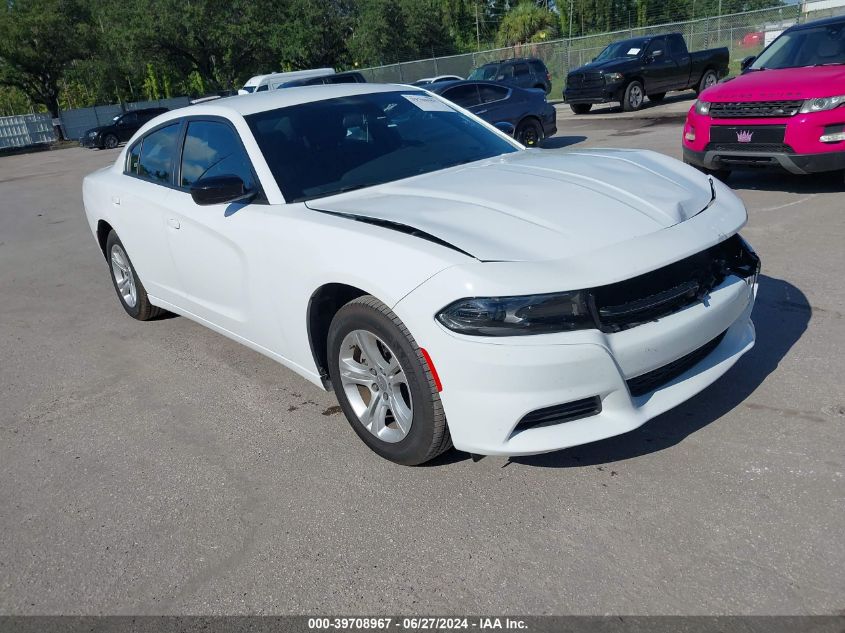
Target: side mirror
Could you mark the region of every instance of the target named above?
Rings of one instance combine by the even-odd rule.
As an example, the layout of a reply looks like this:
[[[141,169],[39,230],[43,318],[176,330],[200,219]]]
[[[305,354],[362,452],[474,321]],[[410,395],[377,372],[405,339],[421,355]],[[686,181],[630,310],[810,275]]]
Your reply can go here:
[[[503,122],[498,122],[494,124],[497,129],[502,132],[510,136],[513,136],[515,132],[515,126],[507,121],[501,121]]]
[[[247,190],[244,182],[240,177],[233,175],[222,175],[200,179],[191,186],[190,193],[194,202],[198,205],[205,205],[223,204],[237,202],[245,202],[253,197],[254,192]]]
[[[756,60],[757,56],[748,56],[741,61],[740,67],[742,71],[747,70]]]

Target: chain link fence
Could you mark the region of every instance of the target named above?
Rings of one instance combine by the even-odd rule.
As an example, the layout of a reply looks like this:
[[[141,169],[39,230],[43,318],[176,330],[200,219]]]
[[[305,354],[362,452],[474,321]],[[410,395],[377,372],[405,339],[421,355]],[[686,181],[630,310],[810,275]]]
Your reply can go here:
[[[457,55],[418,60],[368,68],[360,70],[368,81],[386,83],[410,83],[425,77],[450,74],[466,77],[475,68],[488,62],[517,57],[535,57],[544,61],[552,77],[552,95],[556,97],[561,93],[569,70],[589,62],[613,41],[633,37],[678,32],[683,33],[690,51],[721,47],[730,49],[732,74],[738,72],[740,60],[750,55],[756,55],[784,29],[796,23],[845,13],[845,0],[816,0],[807,2],[737,14],[707,17],[686,21],[647,27],[636,27],[618,31],[482,51]]]

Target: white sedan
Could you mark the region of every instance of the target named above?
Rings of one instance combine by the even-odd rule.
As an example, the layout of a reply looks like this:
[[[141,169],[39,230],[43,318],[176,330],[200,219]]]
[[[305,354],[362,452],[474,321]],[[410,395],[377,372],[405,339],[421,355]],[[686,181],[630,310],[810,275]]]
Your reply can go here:
[[[324,389],[333,389],[353,429],[378,455],[403,464],[421,464],[453,446],[475,454],[521,455],[552,451],[624,433],[690,398],[726,372],[754,344],[753,307],[760,261],[738,232],[748,218],[743,204],[726,186],[675,160],[647,151],[605,150],[568,151],[528,150],[480,119],[433,95],[405,86],[361,84],[308,87],[219,100],[166,113],[143,126],[112,165],[84,178],[83,189],[87,219],[109,266],[117,296],[128,315],[144,321],[167,311],[183,315],[274,359]]]

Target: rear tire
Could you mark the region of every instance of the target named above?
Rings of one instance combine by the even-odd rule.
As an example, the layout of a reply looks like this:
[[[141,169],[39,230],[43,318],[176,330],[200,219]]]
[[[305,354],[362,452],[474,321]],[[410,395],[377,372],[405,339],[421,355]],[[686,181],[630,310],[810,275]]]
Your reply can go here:
[[[537,147],[544,138],[543,129],[540,123],[536,119],[531,118],[521,121],[517,127],[514,135],[517,141],[528,147]]]
[[[573,113],[577,115],[581,115],[589,113],[592,107],[592,104],[570,104],[570,107]]]
[[[707,70],[703,75],[696,90],[696,94],[701,94],[705,90],[710,87],[714,85],[718,82],[718,77],[715,71],[711,70]]]
[[[121,304],[128,315],[137,320],[144,321],[154,319],[165,313],[163,309],[151,304],[145,289],[132,264],[116,232],[112,230],[108,236],[106,244],[106,255],[113,284]]]
[[[436,457],[451,447],[451,439],[436,384],[421,350],[401,320],[385,305],[370,295],[364,295],[344,305],[333,318],[328,335],[329,374],[340,406],[354,431],[377,454],[393,462],[405,465],[419,465]]]
[[[664,92],[662,93],[657,93],[648,95],[649,102],[658,103],[664,100],[666,93]]]
[[[630,112],[641,109],[644,101],[644,93],[642,84],[636,80],[628,84],[623,95],[622,106],[623,111]]]

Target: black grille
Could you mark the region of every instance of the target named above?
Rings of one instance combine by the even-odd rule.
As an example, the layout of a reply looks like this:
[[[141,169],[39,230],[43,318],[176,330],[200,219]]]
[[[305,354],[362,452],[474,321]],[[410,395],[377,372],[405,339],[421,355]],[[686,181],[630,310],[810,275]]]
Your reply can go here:
[[[512,435],[529,428],[536,428],[559,424],[595,415],[601,412],[601,399],[597,396],[591,397],[545,408],[536,410],[525,415],[513,430]]]
[[[579,72],[575,73],[570,73],[567,78],[567,88],[572,88],[576,89],[585,88],[589,88],[603,85],[604,81],[602,73],[594,72]]]
[[[736,102],[712,103],[710,107],[709,113],[712,118],[749,118],[790,117],[796,115],[803,104],[803,100],[789,100],[787,101]]]
[[[775,153],[794,153],[794,150],[789,145],[781,143],[709,143],[706,148],[707,151],[752,152]]]
[[[724,337],[726,332],[723,332],[707,343],[686,355],[668,364],[627,381],[628,388],[632,396],[636,397],[644,395],[658,389],[687,371],[706,357],[717,347]]]
[[[745,244],[737,234],[716,246],[654,271],[618,283],[598,287],[589,291],[589,306],[597,327],[604,332],[616,332],[667,316],[705,298],[707,294],[731,273],[743,278],[751,276],[759,270],[759,258]]]

